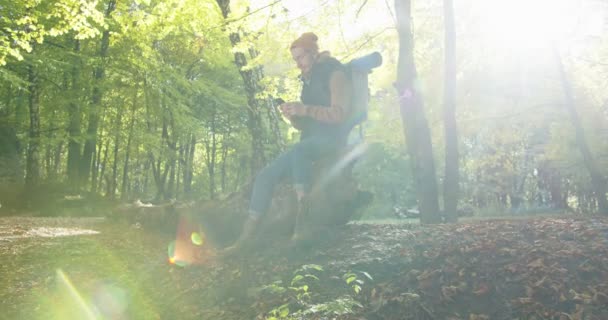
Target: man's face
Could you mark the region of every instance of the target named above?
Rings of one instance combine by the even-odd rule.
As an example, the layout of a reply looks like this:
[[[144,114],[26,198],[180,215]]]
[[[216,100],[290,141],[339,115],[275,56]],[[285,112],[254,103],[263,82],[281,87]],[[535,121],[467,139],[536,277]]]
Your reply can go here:
[[[291,52],[293,59],[296,63],[298,68],[305,74],[309,73],[311,69],[314,62],[313,54],[307,50],[299,47],[294,47],[296,48],[291,49]]]

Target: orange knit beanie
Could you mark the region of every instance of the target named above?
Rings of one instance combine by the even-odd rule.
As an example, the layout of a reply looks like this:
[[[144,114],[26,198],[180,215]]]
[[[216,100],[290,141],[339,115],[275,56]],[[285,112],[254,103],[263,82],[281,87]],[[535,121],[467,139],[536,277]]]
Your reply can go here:
[[[317,53],[319,49],[317,42],[318,38],[315,34],[311,32],[306,32],[308,33],[303,33],[300,37],[293,41],[290,47],[290,49],[292,49],[296,47],[299,47],[308,50],[312,52]]]

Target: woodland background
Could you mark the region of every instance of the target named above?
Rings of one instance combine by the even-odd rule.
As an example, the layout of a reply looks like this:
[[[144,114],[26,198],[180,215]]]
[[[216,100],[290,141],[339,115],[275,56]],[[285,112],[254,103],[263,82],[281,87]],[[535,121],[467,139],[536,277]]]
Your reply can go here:
[[[276,111],[273,99],[297,100],[299,89],[296,69],[289,55],[288,44],[302,32],[313,31],[319,35],[320,46],[344,62],[372,51],[381,51],[385,63],[370,75],[372,97],[369,118],[361,130],[368,149],[354,168],[360,187],[375,194],[364,218],[387,218],[400,208],[414,208],[426,194],[453,212],[456,205],[464,212],[484,215],[557,211],[606,212],[606,178],[608,174],[608,64],[603,61],[608,53],[608,5],[601,1],[457,1],[319,1],[104,0],[4,1],[0,3],[0,202],[5,215],[24,210],[58,215],[68,199],[85,199],[92,215],[97,204],[115,202],[220,199],[247,184],[261,167],[298,138]],[[418,110],[401,105],[399,86],[404,83],[420,94]],[[428,146],[424,157],[412,150],[422,145]],[[415,170],[433,164],[432,170]],[[356,129],[352,139],[360,138]]]
[[[6,319],[384,319],[417,320],[608,319],[608,217],[607,213],[608,137],[608,2],[595,0],[434,0],[420,1],[400,0],[215,0],[0,0],[0,262],[0,310]],[[217,234],[234,240],[244,219],[249,184],[260,168],[299,138],[277,112],[275,99],[297,100],[300,86],[288,48],[292,40],[308,30],[317,33],[320,45],[343,62],[379,50],[385,63],[370,75],[371,97],[368,120],[351,137],[363,152],[352,170],[359,189],[374,194],[360,221],[326,228],[302,243],[289,242],[285,227],[281,239],[265,231],[241,253],[223,256]],[[103,219],[119,209],[133,214],[134,220]],[[385,219],[410,215],[419,210],[421,221]],[[153,219],[158,212],[172,214],[173,221]],[[456,224],[432,224],[473,214]],[[151,224],[139,223],[138,218],[149,218]]]

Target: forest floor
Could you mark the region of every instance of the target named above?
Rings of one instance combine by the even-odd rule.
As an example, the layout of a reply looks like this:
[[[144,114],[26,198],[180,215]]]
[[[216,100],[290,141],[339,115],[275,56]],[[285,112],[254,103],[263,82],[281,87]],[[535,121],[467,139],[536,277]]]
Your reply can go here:
[[[285,243],[255,247],[228,257],[216,254],[205,237],[193,236],[189,245],[174,242],[176,236],[95,218],[32,218],[22,217],[0,218],[0,319],[377,319],[608,319],[608,218],[593,216],[555,216],[541,218],[470,220],[456,224],[427,226],[407,223],[349,224],[328,237],[306,246],[293,247]],[[196,257],[189,266],[168,258],[178,255]],[[195,255],[179,252],[195,248]]]

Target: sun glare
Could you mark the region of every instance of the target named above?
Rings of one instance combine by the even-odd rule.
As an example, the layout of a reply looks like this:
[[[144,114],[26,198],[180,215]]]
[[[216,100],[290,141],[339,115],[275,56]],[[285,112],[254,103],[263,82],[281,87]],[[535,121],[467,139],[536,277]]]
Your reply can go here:
[[[519,0],[509,1],[495,1],[483,1],[478,8],[480,15],[480,24],[481,30],[486,38],[490,38],[506,46],[530,47],[545,39],[551,37],[557,30],[552,28],[561,18],[550,10],[551,7],[545,4],[549,1],[541,0],[532,1],[532,2]]]
[[[202,263],[211,257],[213,251],[210,245],[207,243],[205,234],[202,232],[200,224],[195,220],[190,217],[183,215],[179,218],[176,235],[176,239],[168,244],[168,263],[182,267],[183,267]]]
[[[89,306],[86,302],[68,277],[63,271],[58,269],[56,272],[57,277],[67,290],[70,296],[79,308],[81,310],[78,310],[83,319],[96,319],[95,315]]]
[[[571,40],[584,34],[596,33],[598,28],[603,27],[596,22],[603,20],[594,10],[592,6],[577,1],[565,0],[537,0],[533,1],[519,0],[508,1],[494,0],[485,0],[479,2],[476,8],[479,19],[479,28],[485,39],[498,46],[520,51],[528,51],[546,47],[558,43]]]

